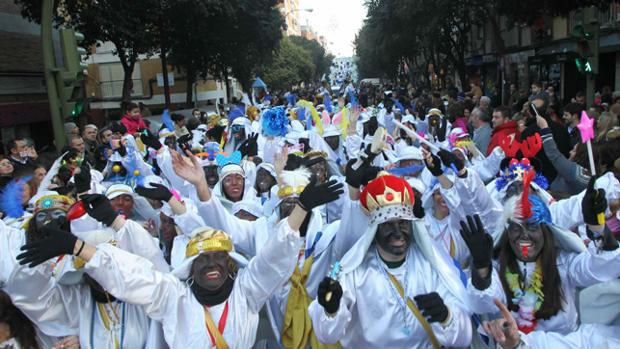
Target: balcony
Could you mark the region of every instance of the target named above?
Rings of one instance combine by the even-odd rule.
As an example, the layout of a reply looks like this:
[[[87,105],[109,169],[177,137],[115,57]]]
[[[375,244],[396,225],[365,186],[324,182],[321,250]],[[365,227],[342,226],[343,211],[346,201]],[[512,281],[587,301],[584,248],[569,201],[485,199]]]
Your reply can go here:
[[[99,83],[100,95],[102,99],[117,98],[122,98],[123,80],[116,80],[114,81],[104,81]],[[132,97],[143,97],[143,83],[141,79],[132,79],[133,84],[133,88],[131,92]]]

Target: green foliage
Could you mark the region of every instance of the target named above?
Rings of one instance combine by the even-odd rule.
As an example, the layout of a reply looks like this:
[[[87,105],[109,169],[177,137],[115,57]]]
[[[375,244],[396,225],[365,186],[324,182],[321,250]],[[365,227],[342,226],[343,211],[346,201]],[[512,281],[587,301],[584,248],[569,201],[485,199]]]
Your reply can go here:
[[[330,69],[334,56],[330,54],[327,54],[325,49],[315,40],[309,40],[303,37],[299,36],[290,36],[289,39],[295,44],[303,48],[308,51],[316,68],[314,80],[319,80],[324,74],[328,74],[330,71]]]
[[[261,77],[270,88],[278,90],[284,90],[303,81],[307,82],[312,80],[315,75],[316,67],[313,62],[311,54],[301,46],[296,45],[293,41],[288,38],[284,38],[280,43],[280,45],[274,56],[272,63],[264,67],[260,75]]]

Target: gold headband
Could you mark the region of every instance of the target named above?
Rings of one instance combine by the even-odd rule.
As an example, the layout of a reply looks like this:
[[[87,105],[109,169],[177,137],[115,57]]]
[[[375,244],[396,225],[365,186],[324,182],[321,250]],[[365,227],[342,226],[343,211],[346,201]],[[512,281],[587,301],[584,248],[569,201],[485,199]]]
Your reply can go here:
[[[293,195],[297,195],[297,196],[301,194],[305,188],[306,187],[301,185],[299,186],[284,186],[280,187],[277,193],[278,197],[281,198],[288,197]]]
[[[63,195],[46,195],[41,197],[35,202],[34,207],[34,211],[38,212],[42,210],[53,209],[61,209],[67,211],[74,202],[74,200],[67,196]]]
[[[204,228],[207,230],[200,232],[190,240],[186,248],[186,258],[191,257],[203,252],[231,252],[233,249],[233,245],[228,235],[223,231],[210,228]]]

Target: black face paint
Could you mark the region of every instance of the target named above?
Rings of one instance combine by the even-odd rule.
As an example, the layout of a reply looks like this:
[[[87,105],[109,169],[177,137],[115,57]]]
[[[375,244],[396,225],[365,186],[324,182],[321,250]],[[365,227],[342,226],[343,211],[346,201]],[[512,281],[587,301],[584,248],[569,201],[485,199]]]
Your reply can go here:
[[[269,192],[276,183],[275,178],[266,170],[263,167],[257,170],[255,185],[256,189],[259,194]]]
[[[329,136],[324,138],[325,142],[329,145],[331,149],[335,151],[338,149],[340,140],[340,136]]]
[[[290,198],[287,198],[283,199],[278,207],[279,211],[279,216],[280,220],[287,218],[292,212],[294,208],[298,202],[298,199],[289,197]]]
[[[381,249],[390,254],[397,256],[405,256],[412,241],[412,230],[413,230],[411,221],[398,219],[379,224],[375,238],[375,240]]]
[[[310,167],[311,172],[317,177],[317,181],[318,183],[322,183],[326,182],[328,178],[327,167],[327,161],[323,160],[316,163],[311,166]]]
[[[53,209],[49,210],[43,210],[35,214],[34,218],[35,220],[36,228],[39,229],[53,220],[62,217],[66,217],[66,211],[59,209]]]
[[[527,262],[535,262],[542,250],[544,245],[544,238],[542,230],[539,224],[527,224],[523,225],[513,221],[510,221],[507,228],[509,242],[514,254],[520,261]]]
[[[226,280],[233,271],[230,268],[230,258],[227,252],[220,252],[209,252],[201,253],[193,262],[191,270],[191,274],[196,284],[202,288],[211,291],[217,290],[224,285]]]
[[[211,165],[203,167],[204,170],[207,183],[210,188],[213,189],[219,180],[218,167],[217,165]]]

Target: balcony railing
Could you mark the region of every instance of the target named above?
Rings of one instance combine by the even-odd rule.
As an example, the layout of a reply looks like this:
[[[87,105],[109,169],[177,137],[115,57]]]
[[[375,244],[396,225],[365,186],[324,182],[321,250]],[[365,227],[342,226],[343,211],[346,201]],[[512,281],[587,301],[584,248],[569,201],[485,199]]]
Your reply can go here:
[[[123,84],[123,80],[115,80],[113,81],[108,81],[100,82],[99,86],[102,98],[115,98],[122,97]],[[139,97],[143,96],[143,84],[141,79],[132,79],[133,87],[131,93],[131,97]]]

